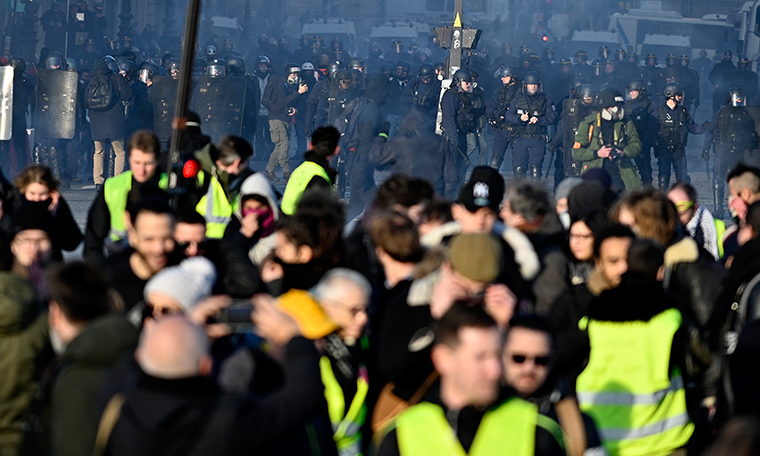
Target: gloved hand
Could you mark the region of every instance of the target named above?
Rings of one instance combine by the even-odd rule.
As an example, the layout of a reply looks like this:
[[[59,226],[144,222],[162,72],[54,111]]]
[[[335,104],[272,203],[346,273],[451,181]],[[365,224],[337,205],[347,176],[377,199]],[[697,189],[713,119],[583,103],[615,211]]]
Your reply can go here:
[[[705,160],[709,160],[709,149],[706,149],[702,151],[701,157]]]
[[[387,135],[389,134],[390,130],[391,127],[390,122],[386,121],[387,122],[384,122],[380,128],[380,129],[379,133]]]

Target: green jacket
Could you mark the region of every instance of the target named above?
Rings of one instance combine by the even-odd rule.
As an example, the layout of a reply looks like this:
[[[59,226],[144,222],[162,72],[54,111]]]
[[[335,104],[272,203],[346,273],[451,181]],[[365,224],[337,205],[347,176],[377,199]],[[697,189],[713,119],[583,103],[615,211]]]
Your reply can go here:
[[[630,191],[641,187],[642,183],[632,159],[640,154],[642,146],[638,133],[632,121],[626,117],[621,121],[617,121],[614,126],[615,146],[622,150],[626,155],[617,162],[626,191]],[[604,146],[601,137],[601,120],[600,113],[593,113],[585,118],[580,124],[575,139],[572,155],[575,160],[582,162],[582,173],[590,169],[603,167],[603,158],[597,157],[597,151]]]
[[[0,433],[10,437],[13,433],[20,439],[22,426],[36,387],[34,376],[37,364],[41,361],[40,356],[48,345],[48,331],[47,312],[41,312],[32,286],[24,280],[8,272],[0,272],[0,354],[0,378]]]
[[[121,315],[111,314],[99,318],[87,324],[84,329],[66,348],[60,359],[53,383],[51,395],[51,419],[52,447],[56,456],[79,456],[92,454],[99,417],[97,413],[97,394],[105,379],[106,373],[124,357],[133,354],[137,344],[139,335],[138,330]]]

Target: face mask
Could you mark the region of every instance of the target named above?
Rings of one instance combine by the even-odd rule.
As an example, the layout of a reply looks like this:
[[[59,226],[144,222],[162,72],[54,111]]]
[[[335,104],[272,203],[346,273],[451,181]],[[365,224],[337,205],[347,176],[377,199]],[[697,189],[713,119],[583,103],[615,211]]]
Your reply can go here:
[[[55,330],[51,328],[49,333],[50,335],[50,339],[52,347],[56,355],[62,355],[67,347],[67,345]]]
[[[288,77],[287,82],[290,85],[298,85],[300,82],[300,77]]]
[[[732,218],[737,218],[741,221],[745,220],[748,209],[747,203],[739,197],[731,196],[728,204],[729,208]]]
[[[571,223],[571,218],[568,211],[563,211],[559,216],[560,221],[565,229],[565,230],[569,230]]]
[[[262,209],[244,209],[243,213],[244,217],[250,214],[255,214],[259,222],[260,228],[260,237],[266,237],[270,235],[274,232],[275,226],[274,214],[271,208],[264,208]]]

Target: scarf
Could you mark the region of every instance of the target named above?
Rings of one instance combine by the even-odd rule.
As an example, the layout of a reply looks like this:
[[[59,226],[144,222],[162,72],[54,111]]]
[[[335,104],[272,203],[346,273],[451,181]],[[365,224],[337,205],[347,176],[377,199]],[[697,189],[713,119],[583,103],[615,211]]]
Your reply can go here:
[[[702,247],[706,250],[717,260],[719,259],[719,251],[718,246],[717,231],[715,225],[714,219],[709,211],[702,206],[699,206],[695,214],[686,226],[686,228],[692,238],[696,237],[697,231],[701,229],[704,239],[704,243]]]

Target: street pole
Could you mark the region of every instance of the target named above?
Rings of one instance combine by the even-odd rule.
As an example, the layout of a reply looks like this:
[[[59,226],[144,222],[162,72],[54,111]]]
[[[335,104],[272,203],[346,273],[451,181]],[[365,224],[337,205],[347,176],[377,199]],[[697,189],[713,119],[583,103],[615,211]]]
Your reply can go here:
[[[181,140],[186,128],[185,124],[189,101],[192,80],[191,76],[194,60],[198,24],[201,7],[201,0],[190,0],[186,20],[179,78],[176,99],[172,132],[165,171],[171,176],[169,184],[170,190],[177,186],[177,178],[172,171],[174,164],[179,161]]]

